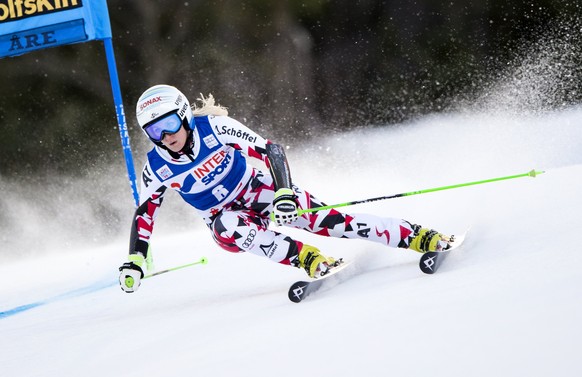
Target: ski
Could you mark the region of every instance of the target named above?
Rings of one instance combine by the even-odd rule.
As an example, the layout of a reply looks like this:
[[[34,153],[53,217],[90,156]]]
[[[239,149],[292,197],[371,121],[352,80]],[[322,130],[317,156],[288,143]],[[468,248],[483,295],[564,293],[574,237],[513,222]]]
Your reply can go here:
[[[433,274],[435,273],[451,251],[457,248],[465,241],[466,233],[463,234],[458,236],[451,236],[452,239],[450,243],[450,247],[445,250],[441,251],[431,252],[424,253],[421,258],[419,264],[421,271],[427,274]]]
[[[298,303],[305,299],[306,297],[322,288],[325,282],[329,277],[333,276],[342,270],[350,264],[342,260],[344,259],[339,259],[334,267],[331,267],[328,273],[318,279],[306,281],[298,281],[292,284],[288,291],[288,295],[289,299],[293,302]]]

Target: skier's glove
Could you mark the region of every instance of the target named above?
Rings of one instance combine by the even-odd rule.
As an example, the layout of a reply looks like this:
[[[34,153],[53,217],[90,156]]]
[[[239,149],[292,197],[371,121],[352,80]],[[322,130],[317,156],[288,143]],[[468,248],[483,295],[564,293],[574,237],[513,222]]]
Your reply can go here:
[[[132,261],[123,264],[119,269],[120,273],[119,278],[119,282],[122,290],[127,293],[131,293],[137,291],[141,283],[141,279],[144,275],[143,271],[140,266]]]
[[[286,188],[282,188],[277,190],[273,201],[273,208],[272,219],[278,226],[291,223],[298,219],[298,212],[296,198],[297,198],[292,189]]]

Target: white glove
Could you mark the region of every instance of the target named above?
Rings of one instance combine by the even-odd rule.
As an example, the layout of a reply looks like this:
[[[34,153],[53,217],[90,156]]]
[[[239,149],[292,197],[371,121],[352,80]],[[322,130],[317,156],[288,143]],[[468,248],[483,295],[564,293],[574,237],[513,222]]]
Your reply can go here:
[[[298,211],[297,207],[296,196],[292,190],[288,188],[283,188],[276,191],[275,196],[273,202],[273,207],[272,220],[279,226],[291,223],[298,219]]]
[[[131,293],[137,291],[141,283],[141,278],[143,278],[144,274],[140,266],[139,266],[133,262],[127,262],[120,267],[119,270],[120,271],[119,282],[122,290],[127,293]]]

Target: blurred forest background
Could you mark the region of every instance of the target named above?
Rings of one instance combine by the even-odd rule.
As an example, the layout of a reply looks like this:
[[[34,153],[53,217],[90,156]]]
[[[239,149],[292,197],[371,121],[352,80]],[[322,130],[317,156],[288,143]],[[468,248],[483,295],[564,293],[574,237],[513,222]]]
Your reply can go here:
[[[581,33],[579,20],[582,6],[578,0],[446,0],[213,0],[108,0],[115,51],[132,145],[137,152],[146,146],[135,121],[134,108],[137,97],[150,85],[164,83],[175,85],[191,95],[191,101],[201,93],[213,93],[219,102],[229,108],[231,115],[271,139],[287,143],[299,132],[312,137],[353,127],[391,124],[429,113],[451,110],[481,94],[488,84],[499,80],[513,62],[531,53],[536,41],[551,33],[551,38],[573,38]],[[17,57],[0,59],[0,79],[4,90],[0,102],[0,176],[28,178],[58,172],[77,176],[110,163],[123,162],[102,42],[94,42],[38,51]],[[579,70],[571,69],[566,85],[561,87],[547,107],[571,105],[581,100]]]

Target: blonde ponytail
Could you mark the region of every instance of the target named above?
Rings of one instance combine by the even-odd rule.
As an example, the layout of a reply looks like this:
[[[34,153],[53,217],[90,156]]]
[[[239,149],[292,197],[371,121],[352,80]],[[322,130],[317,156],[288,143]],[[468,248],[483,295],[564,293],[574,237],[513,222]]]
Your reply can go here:
[[[197,107],[194,102],[191,106],[194,116],[205,116],[209,115],[224,116],[228,116],[228,109],[220,105],[215,105],[215,100],[212,94],[209,94],[207,98],[202,94],[200,94],[200,98],[196,99],[201,102],[201,107]]]

